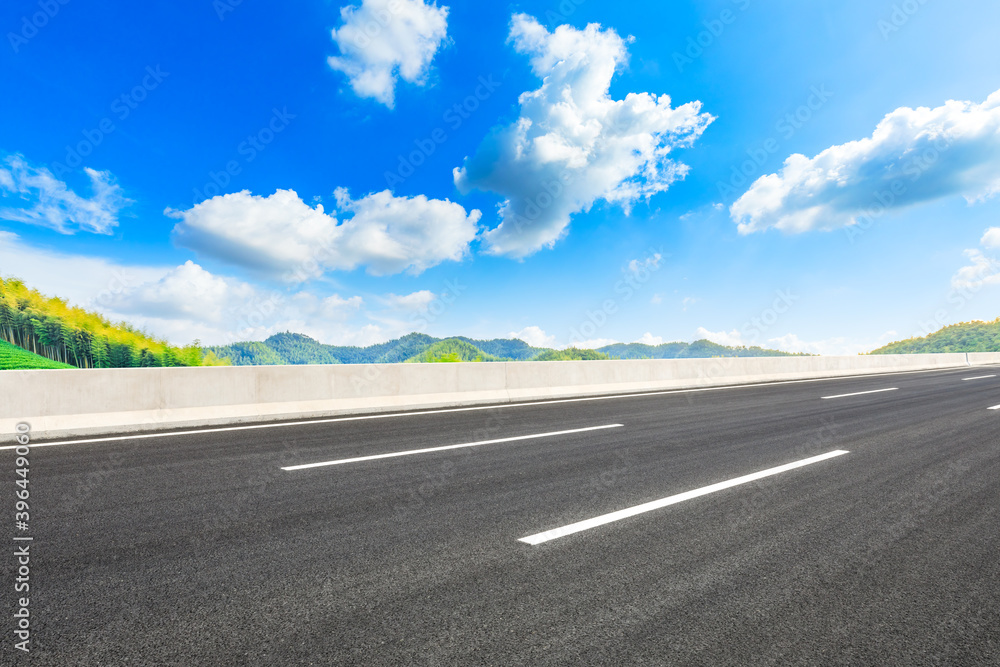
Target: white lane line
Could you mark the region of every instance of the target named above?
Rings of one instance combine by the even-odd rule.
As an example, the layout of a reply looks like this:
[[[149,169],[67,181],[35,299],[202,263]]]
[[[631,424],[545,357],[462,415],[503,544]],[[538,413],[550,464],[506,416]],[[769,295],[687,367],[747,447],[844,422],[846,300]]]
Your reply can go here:
[[[519,539],[519,541],[532,545],[537,545],[572,534],[679,503],[740,485],[847,454],[847,450],[837,450],[831,452],[708,486],[600,516]]]
[[[293,466],[280,468],[285,471],[294,471],[313,468],[353,463],[442,451],[487,445],[581,433],[623,427],[622,423],[537,434],[504,438],[475,442],[382,454]]]
[[[139,440],[238,431],[315,425],[351,421],[414,417],[440,414],[528,407],[539,407],[555,404],[640,398],[657,396],[746,389],[795,384],[856,380],[863,377],[897,375],[909,375],[954,372],[956,368],[890,372],[856,376],[847,376],[766,382],[750,384],[652,391],[648,392],[531,401],[518,403],[496,404],[429,410],[374,414],[246,425],[104,437],[31,443],[31,448]],[[0,451],[17,449],[18,445],[0,446]]]
[[[888,389],[883,389],[868,391],[845,394],[832,396],[825,396],[821,398],[824,400],[835,399],[871,394],[893,391],[899,390],[896,388],[886,388]]]
[[[1000,405],[996,405],[998,406],[994,406],[987,409],[991,410],[1000,410]]]
[[[993,378],[998,377],[995,375],[987,375],[985,376],[980,376],[976,377],[964,378],[963,381],[969,381]]]

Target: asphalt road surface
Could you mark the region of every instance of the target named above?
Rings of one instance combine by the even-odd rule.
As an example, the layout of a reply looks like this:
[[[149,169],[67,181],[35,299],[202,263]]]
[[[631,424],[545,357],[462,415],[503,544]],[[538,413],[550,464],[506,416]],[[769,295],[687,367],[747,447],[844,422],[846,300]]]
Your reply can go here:
[[[3,613],[0,664],[61,665],[1000,665],[1000,408],[1000,368],[967,369],[458,410],[35,446],[30,450],[30,655],[16,650],[14,525],[15,451],[1,450],[0,498],[9,507],[8,556],[0,559]]]

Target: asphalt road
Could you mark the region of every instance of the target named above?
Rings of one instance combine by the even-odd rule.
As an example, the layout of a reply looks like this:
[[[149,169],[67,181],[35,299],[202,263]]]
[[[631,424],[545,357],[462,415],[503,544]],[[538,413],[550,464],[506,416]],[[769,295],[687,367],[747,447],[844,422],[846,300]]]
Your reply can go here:
[[[76,665],[997,665],[1000,646],[1000,409],[1000,370],[972,369],[403,415],[391,417],[38,447],[31,449],[31,654],[14,651],[12,611],[1,624],[2,664]],[[533,545],[522,538],[824,454],[850,452]],[[608,428],[296,470],[285,467],[602,426]],[[3,610],[14,610],[15,557],[0,558]],[[13,512],[15,452],[5,449],[1,497]]]

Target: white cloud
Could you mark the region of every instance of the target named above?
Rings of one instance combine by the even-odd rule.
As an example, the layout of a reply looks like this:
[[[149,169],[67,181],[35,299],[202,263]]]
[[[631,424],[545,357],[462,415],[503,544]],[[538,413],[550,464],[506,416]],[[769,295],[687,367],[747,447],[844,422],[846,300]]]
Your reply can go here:
[[[289,299],[288,308],[293,309],[296,317],[304,318],[314,323],[342,322],[353,318],[363,311],[364,301],[362,297],[358,296],[344,298],[337,293],[324,298],[308,292],[303,291],[291,295]],[[274,293],[274,301],[283,303],[284,297],[279,293]]]
[[[110,301],[118,294],[144,283],[158,280],[171,270],[170,266],[146,266],[124,265],[104,258],[73,255],[37,247],[24,242],[15,233],[0,231],[0,276],[21,278],[28,285],[46,294],[59,296],[66,299],[70,304],[87,308],[99,308]]]
[[[796,153],[787,159],[780,173],[760,177],[729,210],[741,234],[747,234],[774,228],[790,233],[841,228],[867,221],[886,209],[900,208],[949,196],[963,195],[970,202],[990,197],[1000,191],[1000,91],[995,92],[982,104],[952,100],[937,108],[900,108],[887,115],[878,125],[871,137],[831,147],[811,158]]]
[[[740,331],[735,329],[730,332],[713,332],[703,327],[699,327],[696,332],[696,337],[698,340],[705,339],[720,345],[738,347],[745,345]]]
[[[664,343],[664,338],[657,336],[653,336],[650,332],[646,332],[642,337],[634,342],[638,343],[652,346],[656,346],[660,345]]]
[[[952,290],[960,291],[965,293],[978,291],[985,286],[1000,284],[1000,259],[983,251],[988,251],[1000,249],[1000,228],[992,227],[987,229],[980,241],[982,249],[967,249],[964,253],[971,263],[959,269],[951,279]]]
[[[516,338],[524,341],[533,347],[560,349],[574,348],[581,349],[595,349],[620,342],[614,339],[602,338],[586,340],[572,340],[570,344],[556,344],[556,335],[550,335],[537,326],[529,326],[517,332],[511,332],[507,334],[507,338]]]
[[[529,326],[518,332],[512,332],[508,333],[508,338],[513,338],[522,340],[532,347],[551,348],[555,346],[555,336],[546,334],[544,330],[537,326]]]
[[[552,247],[566,232],[572,215],[587,210],[599,200],[622,206],[626,213],[638,201],[663,191],[687,173],[688,167],[669,158],[673,148],[690,145],[714,118],[700,112],[700,101],[673,108],[669,96],[630,92],[623,101],[610,98],[609,89],[613,76],[627,62],[627,42],[614,31],[591,23],[583,31],[564,24],[551,33],[532,17],[520,14],[513,16],[510,37],[517,52],[529,56],[534,74],[543,81],[540,88],[520,95],[520,117],[512,124],[494,129],[471,158],[454,171],[455,183],[463,194],[475,189],[494,192],[505,198],[499,209],[502,224],[485,234],[490,253],[522,258],[546,247]]]
[[[619,341],[615,339],[605,338],[600,338],[596,339],[593,339],[581,341],[574,341],[569,347],[584,350],[596,350],[602,347],[619,343]],[[564,347],[560,349],[567,349]]]
[[[659,294],[654,294],[652,298],[650,299],[650,303],[654,305],[658,305],[662,304],[663,299],[661,295]]]
[[[895,331],[887,331],[874,342],[837,337],[813,341],[804,340],[795,334],[791,333],[762,341],[750,342],[743,339],[743,333],[736,329],[729,331],[711,331],[699,326],[696,338],[709,340],[720,345],[726,345],[730,347],[748,347],[757,346],[772,350],[795,353],[816,354],[827,356],[851,356],[872,350],[894,339],[897,335]]]
[[[975,291],[985,286],[1000,284],[1000,261],[993,257],[988,256],[978,249],[970,249],[965,251],[965,255],[970,259],[970,264],[958,270],[951,280],[952,287],[957,290],[970,290]]]
[[[683,312],[687,312],[689,306],[696,304],[701,300],[695,297],[684,297],[681,303]]]
[[[341,9],[342,26],[334,30],[332,36],[342,55],[328,58],[330,67],[347,75],[353,90],[359,97],[372,98],[390,108],[394,107],[396,82],[399,77],[410,83],[422,84],[428,74],[432,60],[446,38],[448,8],[426,3],[422,0],[363,0],[361,6],[348,6]]]
[[[874,342],[867,342],[841,337],[836,337],[815,341],[804,341],[794,334],[788,334],[784,336],[768,339],[762,347],[794,353],[801,353],[825,356],[854,356],[861,353],[869,352],[894,339],[897,334],[893,330],[883,334]]]
[[[85,168],[92,192],[92,197],[82,197],[68,187],[66,183],[55,177],[48,168],[31,166],[20,154],[7,155],[0,165],[0,219],[46,227],[64,234],[73,234],[80,231],[109,235],[117,225],[119,212],[130,203],[110,172]]]
[[[371,275],[385,275],[408,271],[415,274],[445,261],[460,261],[466,254],[470,243],[476,236],[480,211],[468,213],[461,205],[445,200],[431,200],[424,196],[394,197],[388,190],[353,201],[345,190],[339,188],[336,193],[340,211],[353,216],[342,222],[324,212],[323,206],[310,207],[292,190],[280,190],[268,197],[255,196],[246,191],[214,197],[186,211],[167,210],[166,214],[182,221],[174,229],[178,242],[197,251],[264,274],[294,282],[315,278],[327,270],[352,270],[364,265]]]
[[[697,337],[722,345],[733,347],[751,346],[756,345],[764,348],[793,353],[817,354],[827,356],[849,356],[872,350],[881,344],[864,343],[841,337],[837,337],[815,341],[806,341],[791,333],[784,336],[771,338],[763,342],[749,343],[743,339],[743,335],[738,329],[730,332],[712,332],[704,328],[698,328]],[[887,336],[895,335],[895,332],[888,332],[878,339],[884,342]]]
[[[1000,249],[1000,227],[990,227],[985,233],[980,242],[983,247],[987,249]]]
[[[414,312],[421,312],[425,310],[438,298],[436,294],[428,290],[422,290],[406,295],[389,294],[385,297],[385,301],[392,307],[398,310]]]
[[[360,311],[363,305],[363,299],[359,296],[350,297],[345,299],[336,294],[322,300],[321,305],[321,312],[326,318],[333,319],[340,319]]]
[[[846,340],[842,338],[837,338],[821,341],[808,342],[801,339],[796,335],[791,333],[784,336],[768,339],[766,343],[763,347],[794,353],[819,354],[831,354],[831,350],[838,349],[834,354],[842,354],[839,349],[845,344]]]
[[[629,262],[627,266],[627,271],[635,276],[639,276],[644,273],[649,273],[658,270],[663,256],[659,253],[655,253],[644,260],[634,259]]]
[[[141,315],[146,317],[164,319],[187,319],[216,325],[224,323],[232,304],[238,301],[249,301],[257,294],[257,290],[246,283],[214,275],[190,260],[184,264],[173,269],[156,281],[145,283],[117,295],[106,305],[115,312]]]
[[[268,291],[233,278],[215,275],[192,261],[187,261],[157,279],[129,287],[103,302],[100,308],[114,319],[122,319],[181,345],[198,338],[205,344],[222,344],[250,340],[261,340],[274,333],[287,330],[316,335],[321,331],[328,331],[337,314],[338,308],[355,301],[360,307],[360,297],[345,301],[336,295],[324,299],[305,293],[290,295],[282,292]]]
[[[177,344],[186,344],[197,338],[205,344],[224,344],[246,340],[261,340],[272,334],[286,330],[307,334],[325,343],[365,345],[386,341],[408,331],[389,330],[366,321],[362,297],[320,296],[306,292],[290,293],[271,291],[228,277],[214,275],[193,262],[174,267],[124,265],[106,258],[72,255],[39,248],[25,243],[12,233],[0,231],[0,276],[21,278],[28,285],[46,294],[67,299],[70,304],[97,311],[114,321],[124,321]]]

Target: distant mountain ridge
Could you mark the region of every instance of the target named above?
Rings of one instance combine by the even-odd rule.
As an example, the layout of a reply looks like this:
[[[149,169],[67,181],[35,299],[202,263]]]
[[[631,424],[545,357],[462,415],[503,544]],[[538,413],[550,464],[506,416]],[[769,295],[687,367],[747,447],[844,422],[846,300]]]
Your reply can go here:
[[[791,353],[757,347],[732,347],[722,345],[703,339],[692,343],[674,342],[653,346],[641,343],[618,343],[602,347],[597,350],[613,359],[667,359],[729,357],[774,357],[809,356],[801,353]]]
[[[727,347],[704,339],[691,343],[675,342],[654,346],[637,343],[608,345],[595,350],[558,350],[534,347],[519,339],[476,340],[464,337],[441,339],[418,333],[412,333],[395,340],[366,347],[325,345],[303,334],[286,332],[276,334],[261,342],[244,342],[204,348],[205,352],[237,365],[361,364],[415,362],[426,363],[448,361],[515,361],[583,359],[656,359],[730,357],[803,356],[757,347]]]

